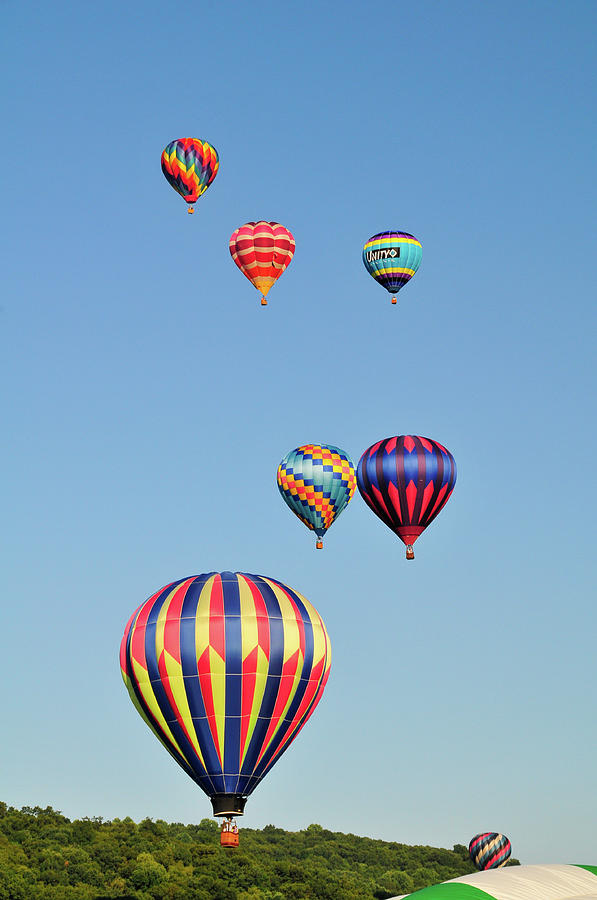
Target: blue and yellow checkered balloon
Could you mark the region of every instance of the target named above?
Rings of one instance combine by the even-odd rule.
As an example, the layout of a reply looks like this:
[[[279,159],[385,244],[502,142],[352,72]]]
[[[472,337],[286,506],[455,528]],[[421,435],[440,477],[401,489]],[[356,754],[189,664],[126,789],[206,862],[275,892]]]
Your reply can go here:
[[[287,505],[308,528],[314,531],[318,539],[316,545],[319,550],[323,547],[323,537],[327,530],[350,501],[356,488],[356,474],[354,464],[346,452],[332,445],[307,444],[290,451],[281,462],[277,471],[277,481],[280,492]]]

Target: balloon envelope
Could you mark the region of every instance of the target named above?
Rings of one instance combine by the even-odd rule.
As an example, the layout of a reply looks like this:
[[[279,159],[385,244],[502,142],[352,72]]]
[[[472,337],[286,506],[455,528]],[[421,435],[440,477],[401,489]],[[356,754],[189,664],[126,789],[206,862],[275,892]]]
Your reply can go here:
[[[511,842],[506,836],[500,833],[481,833],[472,838],[469,844],[469,855],[472,862],[480,871],[485,870],[499,868],[505,865],[511,854]]]
[[[170,142],[162,152],[161,161],[162,172],[170,184],[185,200],[189,204],[193,204],[207,189],[216,176],[219,166],[218,154],[214,147],[206,141],[193,138],[182,138]]]
[[[420,242],[411,234],[399,231],[385,231],[372,236],[365,244],[363,250],[363,262],[370,275],[389,292],[394,295],[413,277],[420,265],[422,256],[422,248]],[[395,296],[391,302],[396,303]]]
[[[320,540],[318,546],[327,530],[350,501],[356,488],[356,476],[354,464],[346,452],[333,445],[307,444],[290,451],[281,462],[277,471],[277,481],[280,492],[287,505],[304,524],[315,533]]]
[[[412,435],[402,435],[384,439],[371,446],[363,454],[357,467],[357,484],[362,497],[375,514],[407,545],[407,558],[413,558],[412,545],[443,508],[451,495],[456,481],[456,465],[453,457],[447,449],[433,439]]]
[[[291,232],[279,223],[260,221],[247,223],[234,231],[229,242],[230,253],[236,265],[262,295],[262,305],[267,305],[266,295],[276,281],[289,265],[293,257],[295,249],[295,241]]]
[[[216,814],[241,814],[245,799],[295,738],[319,702],[330,672],[331,652],[329,639],[321,617],[307,599],[275,579],[242,573],[214,572],[178,580],[159,590],[137,609],[126,626],[120,653],[121,672],[132,701],[143,719],[177,762],[211,799]]]

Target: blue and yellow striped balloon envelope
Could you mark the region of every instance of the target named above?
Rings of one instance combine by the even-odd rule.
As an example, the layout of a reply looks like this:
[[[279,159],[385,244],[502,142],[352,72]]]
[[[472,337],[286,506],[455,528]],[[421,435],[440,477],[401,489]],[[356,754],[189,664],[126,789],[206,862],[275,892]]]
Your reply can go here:
[[[211,799],[215,815],[242,815],[245,800],[293,741],[318,704],[329,675],[331,656],[330,640],[321,617],[306,598],[274,578],[231,572],[213,572],[178,580],[157,591],[136,610],[126,626],[120,653],[121,672],[132,702],[151,730],[181,767]]]
[[[392,294],[392,304],[396,303],[396,294],[413,276],[420,266],[422,255],[422,248],[420,242],[411,234],[399,231],[385,231],[375,235],[366,242],[363,249],[363,262],[367,270],[374,279]]]

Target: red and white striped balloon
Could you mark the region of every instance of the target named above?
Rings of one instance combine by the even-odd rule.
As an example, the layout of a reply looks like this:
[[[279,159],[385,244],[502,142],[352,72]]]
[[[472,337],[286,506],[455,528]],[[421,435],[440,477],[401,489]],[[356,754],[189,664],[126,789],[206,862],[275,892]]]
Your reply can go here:
[[[291,232],[281,224],[274,222],[259,221],[246,223],[235,230],[230,238],[229,247],[231,255],[236,265],[262,295],[261,304],[267,305],[266,296],[271,287],[288,266],[293,258],[295,247],[295,241]]]

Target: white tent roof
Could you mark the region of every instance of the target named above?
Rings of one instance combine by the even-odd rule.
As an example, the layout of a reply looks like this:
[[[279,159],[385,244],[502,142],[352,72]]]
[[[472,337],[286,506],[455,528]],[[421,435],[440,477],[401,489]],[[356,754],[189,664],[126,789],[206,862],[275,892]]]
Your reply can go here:
[[[597,876],[581,867],[572,865],[529,865],[525,866],[514,866],[480,872],[460,877],[444,883],[451,886],[459,883],[473,887],[485,892],[492,900],[597,900]],[[451,887],[446,892],[446,900],[459,900],[457,892]],[[441,898],[442,893],[440,884],[433,888],[433,897]],[[408,895],[402,895],[393,900],[402,900],[406,897],[416,898],[420,892]]]

